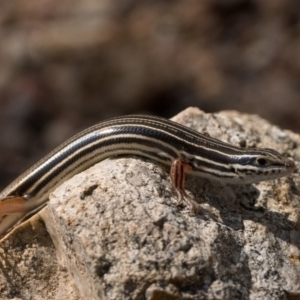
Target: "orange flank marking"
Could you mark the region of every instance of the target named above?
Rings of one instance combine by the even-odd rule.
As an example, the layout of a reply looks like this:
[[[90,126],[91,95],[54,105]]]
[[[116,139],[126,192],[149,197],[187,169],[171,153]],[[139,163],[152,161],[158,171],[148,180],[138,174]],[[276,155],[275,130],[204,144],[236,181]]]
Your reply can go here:
[[[17,197],[11,197],[5,198],[0,201],[0,217],[7,214],[18,213],[25,212],[28,210],[27,205],[26,205],[28,201],[23,197],[15,196]]]

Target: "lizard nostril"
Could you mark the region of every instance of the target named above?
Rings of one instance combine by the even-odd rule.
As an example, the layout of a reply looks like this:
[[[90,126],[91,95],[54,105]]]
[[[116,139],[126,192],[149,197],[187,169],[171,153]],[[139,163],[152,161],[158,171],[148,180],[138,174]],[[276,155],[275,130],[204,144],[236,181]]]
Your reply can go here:
[[[285,167],[290,169],[293,170],[295,169],[295,163],[293,161],[289,160],[285,163]]]

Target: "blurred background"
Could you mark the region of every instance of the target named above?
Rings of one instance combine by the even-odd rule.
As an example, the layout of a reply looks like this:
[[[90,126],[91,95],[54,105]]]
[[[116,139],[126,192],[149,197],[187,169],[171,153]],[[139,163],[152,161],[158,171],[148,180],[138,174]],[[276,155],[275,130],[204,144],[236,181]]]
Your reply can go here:
[[[159,0],[100,0],[7,0],[0,3],[0,187],[3,187],[44,155],[78,131],[109,117],[135,113],[153,114],[169,118],[190,106],[196,106],[207,112],[229,109],[258,114],[281,127],[300,132],[300,113],[300,2],[296,0],[179,0],[175,1]]]

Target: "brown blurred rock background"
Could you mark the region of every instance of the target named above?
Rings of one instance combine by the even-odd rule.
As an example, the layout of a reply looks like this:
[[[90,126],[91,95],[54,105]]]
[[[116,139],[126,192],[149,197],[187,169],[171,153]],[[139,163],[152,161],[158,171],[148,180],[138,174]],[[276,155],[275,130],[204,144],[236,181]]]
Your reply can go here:
[[[229,109],[234,109],[249,113],[255,113],[282,127],[300,132],[300,86],[299,82],[300,74],[300,3],[295,0],[207,0],[149,1],[81,0],[77,1],[63,0],[7,0],[0,3],[0,183],[2,187],[60,143],[80,130],[109,117],[133,113],[146,113],[170,117],[188,106],[196,106],[207,112]]]

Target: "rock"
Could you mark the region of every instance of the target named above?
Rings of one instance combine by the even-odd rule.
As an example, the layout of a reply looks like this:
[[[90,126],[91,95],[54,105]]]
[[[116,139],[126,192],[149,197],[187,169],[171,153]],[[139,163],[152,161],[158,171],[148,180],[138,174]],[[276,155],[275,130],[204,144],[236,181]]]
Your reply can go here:
[[[292,176],[247,186],[228,185],[191,176],[187,178],[186,189],[201,206],[200,213],[194,214],[189,205],[178,206],[176,194],[171,185],[167,168],[149,160],[137,157],[119,157],[103,161],[62,184],[50,197],[50,202],[41,215],[56,247],[59,262],[71,275],[82,299],[271,299],[286,299],[300,295],[299,285],[300,267],[300,234],[299,177],[296,171]],[[248,147],[273,148],[294,158],[298,162],[300,136],[271,125],[257,116],[228,111],[215,114],[207,114],[191,107],[172,119],[237,146]],[[248,211],[239,204],[246,206],[256,203],[256,207],[264,207],[264,211]]]
[[[56,250],[43,222],[38,214],[17,228],[6,238],[1,240],[0,253],[0,300],[10,299],[21,300],[31,299],[35,300],[46,299],[61,299],[80,300],[73,281],[66,269],[57,263],[56,254]]]

